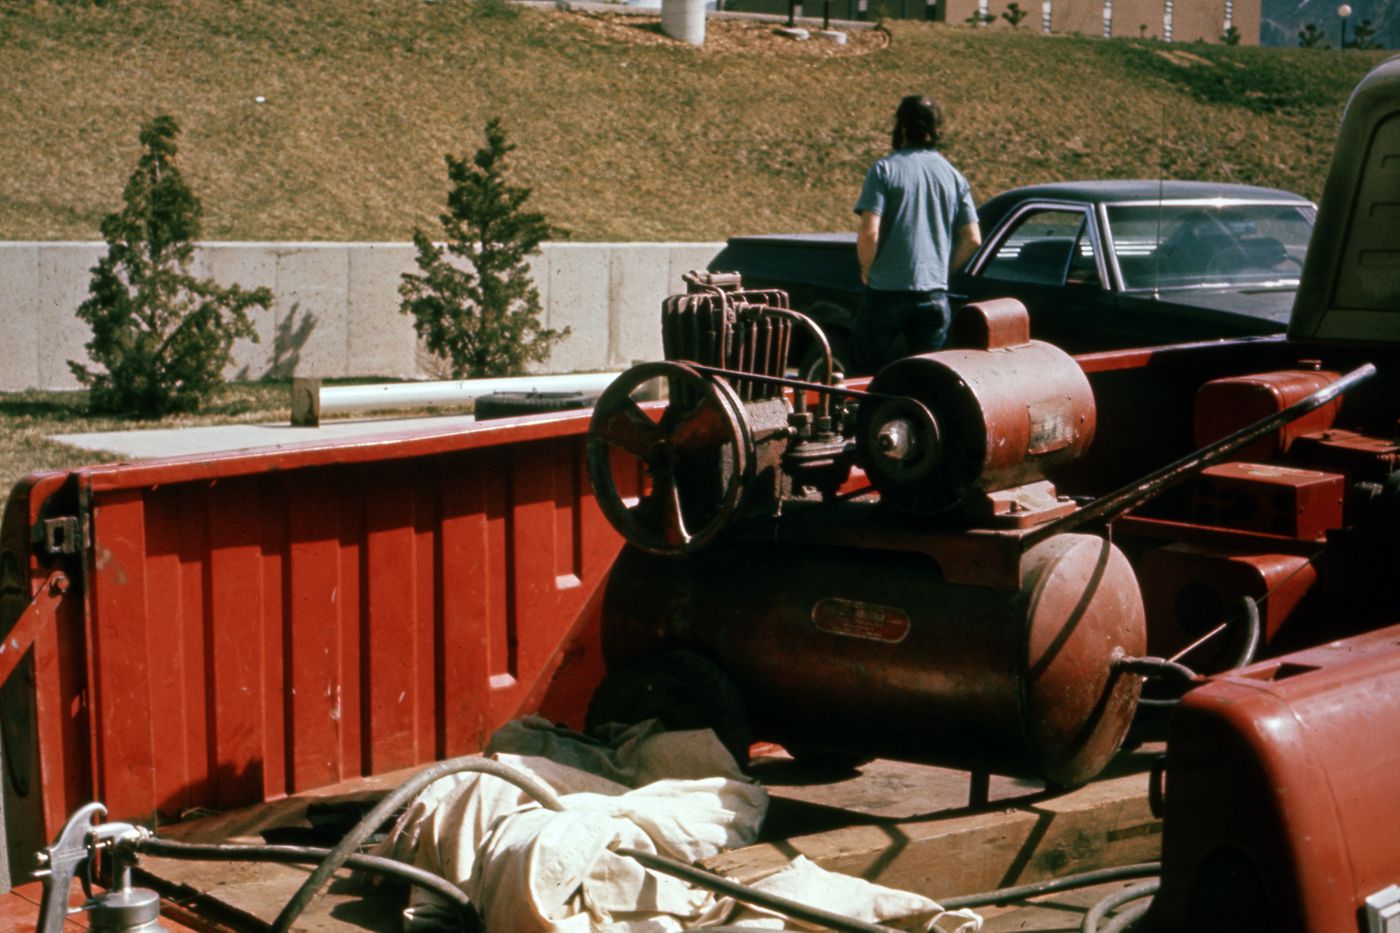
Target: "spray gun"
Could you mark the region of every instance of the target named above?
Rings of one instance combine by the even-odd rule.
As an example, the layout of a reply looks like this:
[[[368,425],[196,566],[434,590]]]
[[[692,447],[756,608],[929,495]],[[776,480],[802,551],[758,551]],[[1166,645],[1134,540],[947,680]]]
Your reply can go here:
[[[152,890],[131,887],[131,871],[134,854],[132,844],[146,837],[149,831],[131,824],[118,822],[96,825],[93,821],[107,812],[102,803],[89,803],[75,812],[50,846],[37,855],[41,867],[34,875],[43,881],[43,896],[37,933],[62,933],[69,910],[68,905],[74,878],[80,878],[88,900],[73,912],[87,912],[90,930],[96,933],[168,933],[168,928],[159,923],[159,896]],[[93,886],[99,854],[107,849],[112,862],[113,889],[94,895]]]

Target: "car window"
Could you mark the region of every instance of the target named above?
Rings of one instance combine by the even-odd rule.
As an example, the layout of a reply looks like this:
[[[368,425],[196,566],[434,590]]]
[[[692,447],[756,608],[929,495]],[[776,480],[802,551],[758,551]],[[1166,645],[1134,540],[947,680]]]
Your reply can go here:
[[[1006,281],[1048,285],[1063,285],[1067,280],[1078,283],[1099,281],[1097,266],[1084,212],[1064,209],[1046,209],[1028,212],[998,244],[979,272],[980,276]]]
[[[1115,257],[1127,289],[1166,287],[1238,285],[1297,285],[1313,221],[1312,205],[1226,204],[1117,205],[1107,209]]]

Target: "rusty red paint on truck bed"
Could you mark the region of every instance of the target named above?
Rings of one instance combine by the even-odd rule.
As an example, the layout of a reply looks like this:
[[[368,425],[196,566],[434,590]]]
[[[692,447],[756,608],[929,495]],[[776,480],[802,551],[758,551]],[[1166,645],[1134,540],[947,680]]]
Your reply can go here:
[[[105,801],[114,819],[170,819],[190,807],[231,807],[476,750],[496,726],[542,703],[551,677],[566,659],[585,681],[571,689],[581,695],[602,671],[589,669],[589,644],[570,637],[620,544],[596,506],[583,470],[586,412],[458,430],[94,468],[32,477],[18,487],[5,518],[4,547],[27,563],[30,595],[62,561],[29,548],[30,530],[70,505],[89,522],[91,544],[86,568],[70,557],[67,574],[76,582],[34,640],[37,747],[26,797],[7,786],[8,847],[21,873],[73,808],[93,798]],[[573,702],[558,704],[560,718],[583,711]]]

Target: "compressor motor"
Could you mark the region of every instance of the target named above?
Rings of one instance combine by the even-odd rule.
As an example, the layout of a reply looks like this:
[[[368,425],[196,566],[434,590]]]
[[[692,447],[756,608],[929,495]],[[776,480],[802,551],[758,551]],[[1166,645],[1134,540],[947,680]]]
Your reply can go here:
[[[1096,410],[1088,381],[1074,359],[1051,345],[1030,339],[1026,309],[1011,299],[968,305],[956,317],[947,350],[894,361],[860,391],[836,378],[820,328],[790,307],[783,292],[745,290],[737,275],[689,275],[689,293],[668,299],[662,313],[667,360],[633,367],[601,395],[590,426],[587,464],[600,507],[628,543],[608,580],[601,618],[608,675],[589,710],[590,725],[658,716],[675,728],[709,726],[743,760],[753,739],[856,758],[897,757],[1076,784],[1095,776],[1118,748],[1132,718],[1141,680],[1116,668],[1117,659],[1144,653],[1143,604],[1133,572],[1113,544],[1086,534],[1058,534],[1026,547],[1028,532],[1077,509],[1046,477],[1050,470],[1078,459],[1093,440]],[[786,379],[794,328],[802,329],[827,358],[822,383]]]

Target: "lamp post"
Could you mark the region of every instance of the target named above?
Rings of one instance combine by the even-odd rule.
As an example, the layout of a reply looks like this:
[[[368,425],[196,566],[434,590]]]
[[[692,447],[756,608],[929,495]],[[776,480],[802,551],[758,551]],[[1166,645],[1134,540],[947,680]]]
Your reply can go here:
[[[1339,51],[1344,51],[1346,43],[1346,32],[1347,20],[1352,12],[1352,8],[1348,3],[1343,3],[1337,7],[1337,13],[1341,21],[1341,36],[1339,46]]]

